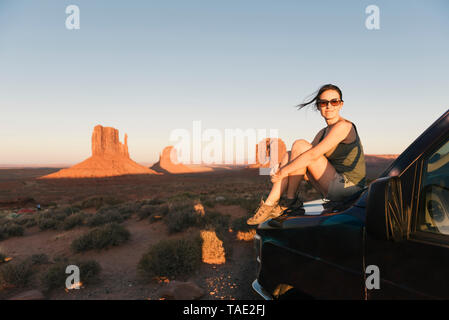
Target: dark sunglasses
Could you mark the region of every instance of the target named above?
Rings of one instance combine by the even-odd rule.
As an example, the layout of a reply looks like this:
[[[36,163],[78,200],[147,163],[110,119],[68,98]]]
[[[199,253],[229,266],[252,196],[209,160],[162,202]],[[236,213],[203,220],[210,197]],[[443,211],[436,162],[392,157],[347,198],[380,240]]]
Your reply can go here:
[[[326,108],[330,102],[331,106],[335,107],[339,105],[340,105],[341,102],[343,102],[343,100],[337,99],[336,99],[329,100],[317,100],[317,105],[321,108]]]

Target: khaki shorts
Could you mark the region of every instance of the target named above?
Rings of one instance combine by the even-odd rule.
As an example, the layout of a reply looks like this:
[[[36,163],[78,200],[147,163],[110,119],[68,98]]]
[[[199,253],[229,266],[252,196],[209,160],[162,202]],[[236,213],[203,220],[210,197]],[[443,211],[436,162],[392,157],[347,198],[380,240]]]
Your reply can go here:
[[[352,195],[363,189],[363,188],[355,184],[351,181],[343,174],[336,172],[333,179],[329,185],[328,192],[326,198],[333,201],[340,201],[347,197]]]

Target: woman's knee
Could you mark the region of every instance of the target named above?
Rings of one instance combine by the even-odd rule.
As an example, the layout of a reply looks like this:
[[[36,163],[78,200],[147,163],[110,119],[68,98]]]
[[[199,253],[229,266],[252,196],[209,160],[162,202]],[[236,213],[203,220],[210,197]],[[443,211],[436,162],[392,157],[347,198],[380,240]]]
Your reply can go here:
[[[290,161],[291,155],[291,151],[287,151],[282,158],[281,162],[281,166],[285,165],[286,164]]]
[[[294,155],[300,154],[312,148],[312,145],[307,141],[303,139],[299,139],[293,142],[291,150],[292,154],[296,154]]]

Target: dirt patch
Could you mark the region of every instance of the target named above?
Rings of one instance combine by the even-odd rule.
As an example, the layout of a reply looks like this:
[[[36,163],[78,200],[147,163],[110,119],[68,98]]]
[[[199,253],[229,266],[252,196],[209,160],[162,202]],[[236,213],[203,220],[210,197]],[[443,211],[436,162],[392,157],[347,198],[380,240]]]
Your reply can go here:
[[[247,211],[243,208],[237,205],[225,205],[217,204],[213,209],[224,215],[230,215],[232,219],[239,218],[247,216]]]

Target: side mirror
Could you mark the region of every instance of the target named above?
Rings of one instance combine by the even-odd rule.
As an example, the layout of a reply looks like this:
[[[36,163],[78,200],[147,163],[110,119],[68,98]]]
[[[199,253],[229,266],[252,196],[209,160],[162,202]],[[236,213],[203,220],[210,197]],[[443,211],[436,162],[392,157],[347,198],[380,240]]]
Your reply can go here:
[[[404,211],[401,183],[400,177],[388,177],[380,178],[371,183],[368,192],[366,210],[366,230],[369,235],[379,240],[390,240],[399,241],[408,239],[410,231],[410,211],[408,207]]]

